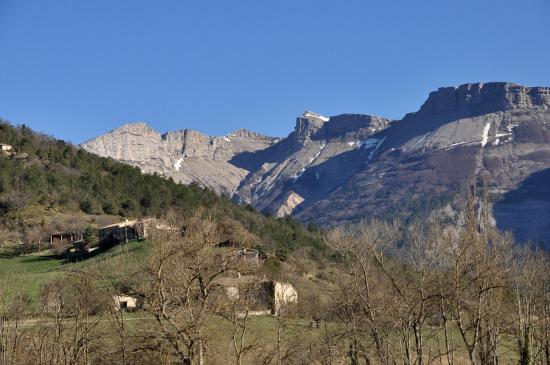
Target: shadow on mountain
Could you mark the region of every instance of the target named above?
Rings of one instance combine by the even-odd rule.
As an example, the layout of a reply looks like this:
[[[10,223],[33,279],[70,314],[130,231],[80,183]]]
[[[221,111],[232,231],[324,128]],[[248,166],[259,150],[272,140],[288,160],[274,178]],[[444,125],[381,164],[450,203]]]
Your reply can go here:
[[[493,211],[497,227],[502,230],[511,231],[514,236],[519,243],[523,243],[531,241],[538,246],[548,250],[550,247],[550,168],[532,174],[521,183],[517,189],[507,192],[502,199],[494,204]]]
[[[297,150],[292,137],[292,132],[288,137],[277,143],[265,149],[252,152],[242,152],[233,156],[229,163],[230,163],[237,167],[245,169],[252,172],[259,170],[264,163],[280,163],[286,159]]]
[[[414,138],[426,135],[427,133],[435,131],[443,125],[467,118],[474,118],[483,115],[482,113],[476,113],[465,111],[436,114],[431,114],[420,111],[419,112],[407,114],[402,120],[393,123],[386,129],[373,136],[373,138],[380,138],[387,137],[386,143],[381,148],[385,150],[392,148],[397,148]]]
[[[363,218],[379,218],[385,220],[399,219],[405,222],[426,218],[436,209],[441,209],[454,201],[456,197],[467,193],[471,177],[474,172],[476,146],[466,146],[449,150],[432,151],[418,154],[402,153],[398,151],[388,152],[380,156],[370,164],[358,166],[354,173],[343,177],[346,181],[336,187],[324,200],[310,208],[306,206],[302,210],[297,212],[298,219],[309,221],[328,226],[335,225],[331,222],[357,222]]]
[[[341,186],[350,178],[357,173],[368,166],[368,156],[371,150],[357,149],[341,153],[321,163],[309,168],[295,181],[289,180],[284,190],[287,191],[292,190],[307,200],[299,207],[298,211],[322,199]]]

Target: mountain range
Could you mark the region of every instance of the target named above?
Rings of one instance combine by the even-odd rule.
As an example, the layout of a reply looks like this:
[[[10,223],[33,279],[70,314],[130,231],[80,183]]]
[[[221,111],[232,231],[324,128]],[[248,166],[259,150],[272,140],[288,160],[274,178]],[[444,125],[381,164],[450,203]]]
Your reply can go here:
[[[197,183],[244,204],[251,204],[259,210],[279,216],[292,215],[301,221],[327,227],[342,223],[354,223],[364,218],[441,219],[456,223],[461,220],[460,212],[472,187],[480,187],[483,175],[487,177],[493,222],[499,228],[512,231],[519,241],[531,240],[550,248],[550,111],[550,87],[526,87],[512,83],[492,82],[466,84],[456,87],[445,87],[431,93],[417,112],[410,113],[400,120],[361,114],[345,114],[329,117],[308,111],[296,119],[295,129],[285,138],[276,138],[241,129],[222,137],[211,137],[189,129],[161,134],[144,123],[128,124],[82,144],[83,149],[101,156],[108,157],[139,167],[143,173],[157,173],[185,184]]]

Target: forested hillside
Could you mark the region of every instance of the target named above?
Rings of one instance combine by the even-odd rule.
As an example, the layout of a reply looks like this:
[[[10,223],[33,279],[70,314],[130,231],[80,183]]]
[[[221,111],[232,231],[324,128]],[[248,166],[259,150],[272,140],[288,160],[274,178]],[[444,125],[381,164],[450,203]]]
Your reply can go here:
[[[185,186],[158,175],[142,174],[139,169],[110,159],[98,157],[64,141],[34,132],[24,125],[15,126],[5,121],[0,121],[0,143],[12,145],[14,154],[6,153],[0,156],[0,206],[1,222],[7,230],[20,232],[22,242],[26,233],[34,226],[44,230],[53,229],[50,221],[58,217],[70,217],[73,226],[79,219],[83,222],[94,222],[146,216],[162,216],[172,209],[183,216],[200,207],[212,210],[234,234],[247,235],[251,244],[271,247],[283,256],[295,248],[305,246],[322,247],[317,235],[312,229],[306,230],[290,219],[281,220],[261,215],[251,208],[238,206],[208,190],[193,185]],[[62,222],[55,227],[63,228]]]

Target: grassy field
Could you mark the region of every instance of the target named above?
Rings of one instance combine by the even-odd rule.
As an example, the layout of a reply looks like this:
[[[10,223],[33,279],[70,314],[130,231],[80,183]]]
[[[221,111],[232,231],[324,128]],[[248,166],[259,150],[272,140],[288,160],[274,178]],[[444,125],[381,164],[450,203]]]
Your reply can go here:
[[[93,253],[88,257],[80,260],[71,260],[53,255],[51,252],[47,251],[40,255],[35,254],[18,256],[9,251],[3,252],[0,256],[0,285],[9,292],[15,292],[24,293],[28,295],[35,304],[38,300],[42,286],[52,280],[62,277],[71,271],[92,269],[100,271],[107,268],[112,265],[116,258],[122,255],[128,255],[137,260],[141,259],[145,254],[145,242],[131,241],[126,245],[115,246],[103,252]]]
[[[130,241],[127,245],[117,246],[102,252],[95,252],[87,258],[79,260],[70,260],[54,256],[49,252],[45,252],[41,255],[26,255],[20,256],[12,255],[8,252],[0,253],[0,290],[0,294],[9,295],[16,292],[25,293],[30,297],[34,305],[38,304],[42,286],[52,280],[62,278],[71,272],[78,271],[101,273],[108,273],[122,265],[128,265],[132,266],[132,262],[139,262],[145,259],[147,248],[147,242]],[[276,339],[276,320],[273,316],[252,317],[248,324],[248,330],[245,343],[251,345],[255,343],[264,344],[273,344]],[[318,329],[310,328],[310,320],[306,318],[289,318],[285,324],[287,340],[300,342],[300,338],[307,337],[309,342],[320,345],[325,334],[323,328]],[[213,317],[209,322],[212,336],[210,344],[214,353],[225,354],[230,352],[231,340],[233,333],[233,328],[230,322],[219,317]],[[130,333],[139,334],[142,328],[146,328],[154,321],[145,312],[124,313]],[[297,286],[300,292],[300,297],[304,303],[308,301],[308,292],[320,290],[308,277],[294,277],[293,281]],[[499,350],[503,363],[514,363],[517,359],[511,350],[514,346],[510,338],[504,338]],[[436,352],[443,347],[443,333],[427,329],[425,342]],[[457,346],[457,363],[461,363],[466,360],[466,355],[457,330],[453,329],[453,341]],[[327,322],[330,332],[342,332],[342,325]],[[111,320],[107,317],[101,321],[108,327]],[[33,327],[35,319],[29,319],[28,325]],[[340,353],[345,354],[346,348],[339,348]],[[38,321],[49,321],[52,319],[44,318]]]

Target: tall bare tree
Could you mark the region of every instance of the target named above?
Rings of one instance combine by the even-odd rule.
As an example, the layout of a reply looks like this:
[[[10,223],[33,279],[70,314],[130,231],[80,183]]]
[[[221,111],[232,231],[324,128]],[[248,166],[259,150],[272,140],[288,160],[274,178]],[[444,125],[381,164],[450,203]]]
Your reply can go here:
[[[170,354],[186,365],[194,361],[201,365],[205,364],[208,345],[207,322],[218,311],[221,296],[225,295],[219,283],[221,276],[236,272],[236,268],[224,261],[218,246],[223,240],[218,224],[207,212],[200,210],[187,219],[173,217],[169,218],[169,229],[155,229],[151,231],[148,247],[150,252],[147,265],[137,284],[132,288],[144,301],[143,309],[154,317],[156,325],[151,335],[172,350]]]

